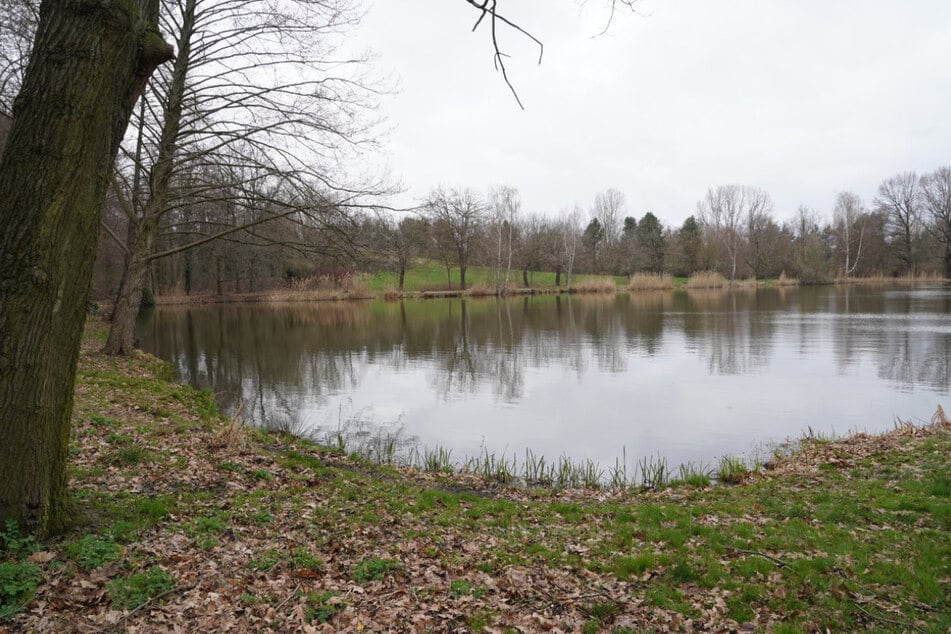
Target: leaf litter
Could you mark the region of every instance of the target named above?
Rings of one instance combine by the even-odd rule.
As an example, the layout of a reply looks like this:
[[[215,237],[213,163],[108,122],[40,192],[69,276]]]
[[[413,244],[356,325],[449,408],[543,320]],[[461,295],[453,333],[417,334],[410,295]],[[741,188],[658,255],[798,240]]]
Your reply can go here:
[[[44,543],[27,558],[42,571],[42,582],[17,613],[0,621],[0,632],[403,632],[517,632],[770,631],[785,623],[789,631],[948,631],[951,564],[946,476],[951,470],[951,427],[943,414],[926,426],[899,425],[892,433],[807,442],[736,487],[677,488],[659,492],[543,490],[496,486],[474,477],[368,465],[290,436],[247,429],[208,410],[206,396],[162,380],[162,364],[146,355],[115,359],[97,353],[99,325],[88,327],[77,383],[71,452],[71,486],[84,520],[70,535]],[[68,546],[89,534],[122,544],[120,557],[86,570],[67,557]],[[172,585],[144,588],[135,608],[117,604],[115,587],[134,593],[149,570]],[[855,520],[835,512],[838,495],[858,497]],[[928,577],[916,576],[915,568],[931,570]],[[902,496],[919,484],[914,497]]]

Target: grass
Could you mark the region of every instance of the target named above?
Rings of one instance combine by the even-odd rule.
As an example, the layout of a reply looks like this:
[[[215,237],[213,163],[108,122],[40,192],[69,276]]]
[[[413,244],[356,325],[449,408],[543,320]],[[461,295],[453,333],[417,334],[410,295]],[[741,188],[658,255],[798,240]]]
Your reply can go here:
[[[364,584],[374,581],[378,581],[400,570],[401,566],[398,562],[392,559],[375,557],[371,557],[361,561],[354,567],[353,574],[353,580],[359,584]]]
[[[404,292],[461,290],[458,268],[451,268],[449,277],[443,264],[426,260],[418,260],[407,270],[404,282]],[[477,294],[494,294],[496,285],[496,269],[489,267],[472,266],[467,268],[466,283],[467,288],[475,288]],[[369,291],[377,295],[389,294],[394,300],[398,294],[398,274],[391,272],[378,272],[366,276],[362,282]],[[554,290],[556,278],[554,272],[536,271],[529,271],[529,288],[540,290]],[[572,277],[572,286],[610,279],[616,287],[624,287],[627,281],[625,276],[617,276],[606,278],[594,275],[577,275]],[[513,270],[509,277],[509,289],[515,292],[524,288],[522,272]],[[567,279],[562,274],[559,288],[564,288]]]
[[[528,477],[582,483],[600,470],[581,461],[545,460],[528,452],[520,463],[484,452],[471,468],[487,474],[447,474],[448,451],[432,450],[429,470],[370,464],[284,433],[249,431],[242,447],[230,447],[217,437],[228,421],[202,414],[202,401],[154,378],[144,358],[104,359],[91,344],[84,351],[76,396],[72,492],[87,524],[60,538],[38,543],[8,524],[0,533],[0,630],[31,631],[105,629],[193,628],[198,622],[211,631],[288,631],[319,625],[331,631],[390,630],[468,631],[473,630],[629,632],[668,630],[947,632],[951,624],[951,428],[942,417],[926,427],[902,425],[885,435],[804,439],[793,452],[775,457],[768,470],[751,470],[739,459],[672,470],[659,458],[646,459],[631,475],[619,464],[603,473],[599,489],[540,489],[496,484]],[[110,432],[159,456],[174,455],[176,462],[152,460],[94,473],[92,468],[119,445],[104,438]],[[707,486],[725,473],[744,473],[736,486]],[[644,474],[665,487],[630,486]],[[606,483],[615,478],[627,485],[611,489]]]

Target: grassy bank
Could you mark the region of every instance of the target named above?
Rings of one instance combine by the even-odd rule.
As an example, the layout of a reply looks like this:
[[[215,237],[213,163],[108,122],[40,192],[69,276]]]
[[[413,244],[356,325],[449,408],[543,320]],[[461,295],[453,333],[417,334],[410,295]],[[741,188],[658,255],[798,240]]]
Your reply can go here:
[[[429,261],[420,261],[407,270],[404,285],[405,291],[413,293],[422,291],[447,290],[450,285],[450,279],[444,266],[438,263]],[[490,267],[472,266],[467,269],[466,283],[468,287],[474,286],[495,290],[496,269]],[[366,285],[371,292],[378,294],[398,287],[398,274],[384,271],[369,275],[366,280]],[[529,287],[541,290],[555,289],[556,276],[553,272],[543,271],[530,271],[528,275]],[[626,276],[573,275],[572,285],[597,283],[606,279],[614,281],[616,286],[623,288],[627,282]],[[509,287],[514,288],[523,288],[523,275],[521,270],[511,270],[509,277]],[[451,272],[451,285],[453,289],[460,289],[459,269],[453,268]],[[561,275],[560,285],[565,286],[565,276]]]
[[[21,537],[11,525],[0,532],[0,631],[226,631],[517,631],[630,632],[670,630],[839,631],[948,631],[951,620],[951,425],[903,426],[884,436],[805,440],[798,452],[736,486],[671,488],[660,492],[552,491],[496,487],[474,477],[369,465],[288,436],[250,431],[215,414],[211,396],[168,382],[164,366],[147,356],[116,360],[96,354],[103,330],[95,324],[87,330],[77,391],[70,467],[73,491],[86,522],[64,538],[39,544]]]

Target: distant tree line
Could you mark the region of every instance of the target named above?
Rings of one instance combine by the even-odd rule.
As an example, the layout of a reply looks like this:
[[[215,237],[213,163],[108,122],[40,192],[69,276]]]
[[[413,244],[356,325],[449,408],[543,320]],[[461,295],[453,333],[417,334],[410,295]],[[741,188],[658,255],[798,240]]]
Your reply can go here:
[[[303,222],[299,216],[279,218],[176,253],[175,245],[187,240],[180,230],[162,233],[154,250],[171,255],[155,260],[150,272],[151,287],[162,293],[212,292],[217,293],[253,292],[285,284],[299,278],[348,272],[389,270],[395,272],[401,290],[407,270],[420,258],[442,263],[446,270],[446,287],[451,288],[457,270],[465,287],[471,266],[491,267],[496,271],[494,291],[501,293],[514,285],[532,286],[532,271],[554,272],[557,285],[570,286],[573,274],[631,275],[642,272],[687,276],[698,271],[716,271],[729,279],[795,277],[806,283],[825,283],[840,277],[935,275],[951,276],[951,166],[922,175],[906,172],[884,180],[869,204],[854,192],[838,192],[827,216],[801,205],[790,219],[779,222],[769,192],[750,186],[724,185],[709,188],[692,214],[678,227],[665,226],[653,212],[631,215],[624,194],[613,188],[597,194],[587,212],[578,207],[555,214],[524,214],[518,190],[510,186],[496,187],[484,195],[469,188],[435,187],[416,213],[380,214],[358,209],[323,213],[319,223]],[[96,280],[101,295],[116,293],[124,253],[104,231]],[[237,206],[232,195],[225,204],[199,206],[208,213],[226,214],[218,222],[228,227],[230,215],[256,208],[250,201]],[[292,208],[279,200],[280,192],[257,201],[257,205]]]

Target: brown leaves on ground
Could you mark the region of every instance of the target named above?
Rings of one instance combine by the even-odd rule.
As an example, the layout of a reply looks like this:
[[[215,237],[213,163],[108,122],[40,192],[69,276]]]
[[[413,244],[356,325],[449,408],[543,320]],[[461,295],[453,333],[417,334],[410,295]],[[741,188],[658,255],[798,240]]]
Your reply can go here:
[[[599,546],[601,516],[590,516],[591,530],[575,535],[551,519],[533,520],[532,507],[539,499],[565,513],[595,502],[635,506],[645,499],[677,505],[689,495],[680,490],[647,495],[571,491],[548,493],[490,487],[477,479],[371,467],[304,446],[287,437],[259,435],[217,418],[203,420],[187,403],[120,383],[80,378],[77,392],[71,486],[90,515],[90,524],[28,556],[43,572],[43,582],[23,609],[8,622],[0,621],[0,632],[341,632],[451,632],[720,631],[766,630],[791,615],[758,611],[744,624],[730,618],[729,591],[697,585],[686,571],[679,590],[685,609],[659,609],[647,596],[669,580],[671,571],[657,566],[635,567],[623,580],[613,571],[583,564]],[[835,443],[807,443],[794,458],[777,459],[762,479],[793,479],[805,486],[820,486],[828,465],[847,466],[864,457],[899,447],[910,438],[947,432],[946,422],[929,428],[903,427],[882,436],[855,435]],[[162,501],[153,521],[138,524],[133,536],[122,541],[121,556],[89,570],[69,559],[67,545],[88,532],[108,539],[123,511],[149,500]],[[109,584],[158,567],[174,584],[133,609],[116,606]],[[149,379],[155,364],[147,358],[119,359],[101,357],[88,341],[81,362],[88,378],[110,373]],[[727,517],[713,512],[691,517],[697,525],[727,530],[769,522],[752,507],[742,516]],[[495,525],[495,517],[479,517],[478,500],[497,500],[525,516],[515,525]],[[778,569],[762,576],[762,584],[778,595],[787,591]],[[560,548],[549,560],[527,556],[524,550]],[[724,565],[751,557],[747,552],[725,552]],[[447,503],[457,504],[450,522],[436,512]],[[439,492],[470,493],[446,503]],[[669,546],[660,542],[647,546],[661,552]],[[437,511],[419,513],[424,501]],[[150,511],[139,507],[133,523]],[[867,624],[884,627],[888,622],[868,620]],[[299,458],[287,460],[289,449]]]

